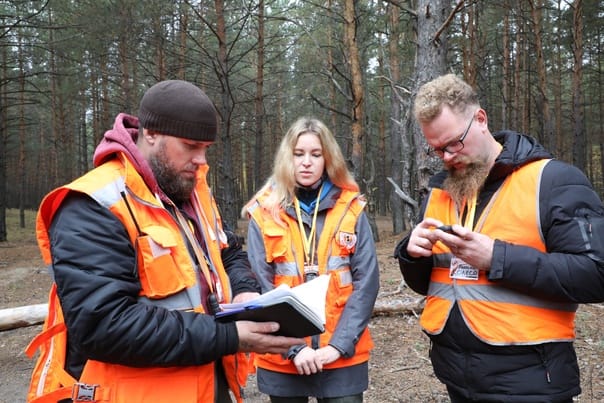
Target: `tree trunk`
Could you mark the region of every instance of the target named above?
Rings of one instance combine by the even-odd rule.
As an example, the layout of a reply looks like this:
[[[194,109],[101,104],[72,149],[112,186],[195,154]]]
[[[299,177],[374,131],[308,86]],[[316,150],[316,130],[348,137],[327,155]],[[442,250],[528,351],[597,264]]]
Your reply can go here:
[[[543,52],[543,43],[542,12],[543,4],[542,0],[530,0],[532,23],[535,41],[535,46],[538,81],[538,89],[537,106],[540,111],[537,115],[540,121],[541,129],[538,134],[539,141],[547,148],[552,150],[554,146],[554,141],[553,128],[550,113],[550,109],[547,85],[547,76],[545,62]]]
[[[388,7],[389,13],[390,34],[388,40],[390,80],[391,95],[390,96],[390,145],[391,167],[390,172],[393,180],[400,188],[406,188],[403,182],[407,183],[408,175],[409,163],[409,158],[403,158],[403,150],[409,151],[409,143],[403,133],[403,127],[401,123],[401,103],[402,99],[396,87],[400,81],[400,57],[399,46],[401,28],[399,23],[400,15],[400,11],[398,7],[391,4]],[[397,195],[395,189],[390,189],[390,200],[392,212],[392,226],[393,234],[399,234],[405,230],[405,207],[402,200]]]
[[[217,202],[221,209],[224,222],[233,230],[237,228],[239,198],[235,191],[232,160],[231,118],[233,110],[233,106],[228,65],[228,58],[226,24],[224,10],[224,4],[223,0],[215,0],[216,24],[216,34],[218,43],[217,75],[222,85],[222,90],[219,109],[219,113],[221,117],[219,141],[222,143],[222,155],[220,161],[217,162],[219,180],[217,184]]]
[[[510,6],[508,0],[506,0],[504,6],[504,17],[502,39],[502,89],[503,101],[501,105],[501,128],[508,128],[511,126],[509,110],[511,103],[511,95],[510,88],[511,76],[510,59],[512,52],[511,53],[510,36],[510,20],[509,16],[510,12],[509,8]]]
[[[25,156],[26,134],[25,107],[26,103],[25,96],[25,73],[23,63],[24,58],[23,51],[23,43],[20,35],[19,40],[19,56],[18,60],[19,70],[19,86],[20,90],[19,97],[19,116],[18,120],[19,134],[19,154],[17,172],[19,190],[19,194],[18,198],[19,202],[19,206],[20,228],[25,228],[25,208],[26,178]]]
[[[256,78],[255,111],[255,136],[256,142],[254,152],[254,171],[252,175],[254,187],[253,189],[248,189],[248,194],[250,197],[254,190],[260,188],[265,178],[263,162],[266,160],[264,148],[264,97],[263,93],[264,77],[264,34],[264,0],[259,0],[258,5],[258,34],[257,55]]]
[[[184,3],[179,3],[179,14],[180,18],[179,37],[179,44],[177,56],[177,77],[182,80],[186,80],[186,73],[185,75],[186,67],[187,41],[187,37],[189,26],[188,22],[189,20],[188,8],[186,7]]]
[[[418,0],[417,13],[417,50],[416,65],[413,82],[415,86],[412,93],[416,94],[421,85],[445,73],[446,69],[447,39],[445,22],[450,2],[442,0]],[[426,147],[426,140],[414,119],[407,119],[406,131],[413,134],[415,150],[411,150],[407,158],[415,158],[416,174],[411,176],[417,179],[417,184],[410,189],[417,189],[413,199],[420,200],[427,195],[429,178],[435,173],[440,165],[438,158],[428,156],[424,151]],[[411,111],[411,103],[404,109]]]
[[[8,115],[6,109],[8,105],[5,82],[7,82],[7,53],[8,47],[3,47],[0,48],[0,105],[0,242],[7,242],[7,236],[6,214],[7,206],[7,180],[6,182],[8,151],[7,153],[8,137],[8,132],[6,123]]]
[[[356,40],[356,29],[355,0],[345,0],[344,5],[344,42],[348,56],[348,60],[351,76],[352,104],[351,117],[352,149],[351,160],[355,177],[361,184],[363,177],[363,151],[362,146],[363,142],[364,130],[363,120],[364,116],[364,92],[358,47]]]
[[[574,60],[572,80],[572,88],[573,110],[571,115],[571,119],[573,123],[573,164],[577,167],[585,172],[586,166],[586,147],[585,134],[583,122],[582,87],[581,89],[582,75],[583,53],[583,23],[582,19],[583,15],[582,5],[582,0],[574,0],[572,5],[573,13],[573,52]]]
[[[365,179],[364,174],[364,154],[363,145],[365,132],[364,121],[365,116],[364,105],[364,96],[363,77],[356,34],[357,30],[356,20],[355,0],[345,0],[344,5],[344,43],[347,50],[348,60],[351,75],[352,105],[351,117],[352,149],[351,159],[354,176],[362,187]],[[374,211],[368,210],[367,215],[373,234],[375,240],[379,241],[379,232],[376,224]],[[369,191],[366,186],[364,190],[367,194]]]
[[[556,41],[555,70],[554,68],[555,74],[554,73],[555,80],[554,89],[555,93],[554,98],[554,126],[555,148],[551,149],[556,157],[562,160],[568,160],[565,158],[564,151],[565,147],[563,147],[564,141],[567,136],[563,135],[562,119],[564,114],[562,104],[563,83],[562,72],[564,68],[561,55],[562,51],[561,41]],[[561,0],[558,0],[557,5],[557,18],[561,20],[562,18]]]

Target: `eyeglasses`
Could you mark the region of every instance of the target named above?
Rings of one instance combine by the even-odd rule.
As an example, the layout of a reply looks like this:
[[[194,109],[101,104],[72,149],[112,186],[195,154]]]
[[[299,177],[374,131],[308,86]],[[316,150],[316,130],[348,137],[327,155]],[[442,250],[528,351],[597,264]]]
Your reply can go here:
[[[474,120],[474,113],[469,122],[467,127],[463,133],[458,140],[451,141],[443,147],[437,148],[428,147],[426,151],[428,155],[432,155],[436,154],[440,157],[444,156],[445,152],[451,154],[456,153],[460,151],[465,147],[463,142],[468,134],[471,126]]]

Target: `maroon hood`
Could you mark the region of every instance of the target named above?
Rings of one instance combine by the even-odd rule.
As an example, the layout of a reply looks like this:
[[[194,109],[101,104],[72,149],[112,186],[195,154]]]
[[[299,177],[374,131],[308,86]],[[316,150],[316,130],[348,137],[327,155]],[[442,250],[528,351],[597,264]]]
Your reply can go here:
[[[106,131],[103,138],[95,150],[92,164],[96,167],[115,157],[121,152],[131,162],[142,177],[144,181],[154,194],[158,194],[165,197],[162,191],[160,190],[150,167],[136,145],[136,141],[138,136],[138,126],[139,122],[138,118],[124,113],[119,113],[116,118],[112,129]]]

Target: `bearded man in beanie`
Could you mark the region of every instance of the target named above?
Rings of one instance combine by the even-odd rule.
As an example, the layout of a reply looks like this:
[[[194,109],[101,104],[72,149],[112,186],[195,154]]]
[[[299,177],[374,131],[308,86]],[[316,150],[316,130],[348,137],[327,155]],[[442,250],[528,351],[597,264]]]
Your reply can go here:
[[[41,252],[52,273],[54,281],[49,295],[49,313],[42,332],[28,346],[28,354],[40,350],[27,398],[28,402],[86,401],[131,402],[231,402],[233,396],[240,402],[247,372],[245,352],[286,353],[290,346],[304,343],[301,339],[273,335],[279,324],[249,322],[217,323],[212,316],[222,302],[242,302],[258,295],[259,287],[236,235],[224,228],[206,180],[208,167],[205,154],[217,135],[217,114],[212,102],[199,87],[185,81],[169,80],[154,85],[142,97],[138,117],[122,113],[117,116],[113,129],[106,132],[94,155],[94,169],[76,180],[49,193],[40,206],[37,222],[37,236]]]

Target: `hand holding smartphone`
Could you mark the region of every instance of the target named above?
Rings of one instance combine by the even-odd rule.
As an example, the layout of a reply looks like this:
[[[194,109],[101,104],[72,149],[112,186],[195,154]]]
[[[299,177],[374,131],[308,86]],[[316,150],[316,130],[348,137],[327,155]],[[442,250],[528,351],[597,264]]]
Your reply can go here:
[[[443,225],[436,228],[440,230],[441,230],[450,234],[456,235],[456,234],[453,230],[451,225]]]

